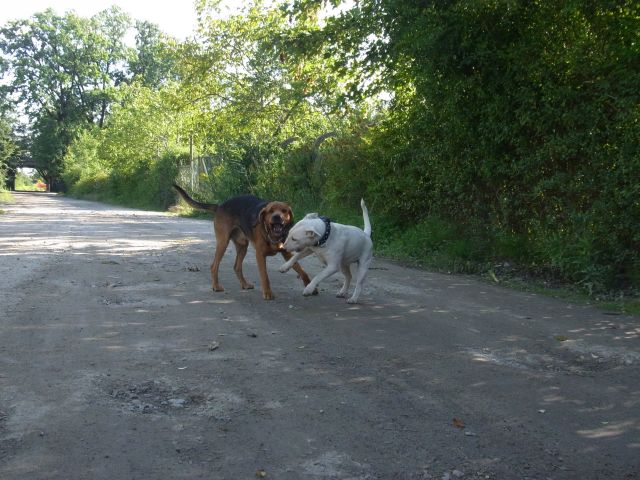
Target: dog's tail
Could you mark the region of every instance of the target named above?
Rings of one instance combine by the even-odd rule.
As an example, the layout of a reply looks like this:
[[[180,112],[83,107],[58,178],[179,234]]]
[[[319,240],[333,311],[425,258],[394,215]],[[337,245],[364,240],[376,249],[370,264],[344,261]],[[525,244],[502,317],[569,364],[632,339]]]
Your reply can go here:
[[[369,219],[368,210],[364,201],[364,199],[361,199],[361,207],[363,212],[364,226],[364,231],[367,236],[371,237],[372,230],[370,221]]]
[[[197,201],[193,199],[180,187],[174,183],[173,186],[183,199],[192,207],[196,209],[213,212],[214,214],[217,210],[218,206],[217,204],[212,204],[202,203]]]

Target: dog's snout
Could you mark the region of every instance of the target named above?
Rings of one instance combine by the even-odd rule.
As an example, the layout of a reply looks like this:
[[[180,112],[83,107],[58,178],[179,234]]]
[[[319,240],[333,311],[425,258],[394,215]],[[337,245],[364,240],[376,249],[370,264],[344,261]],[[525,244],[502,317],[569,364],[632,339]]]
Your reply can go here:
[[[282,223],[282,216],[280,214],[276,213],[277,214],[272,215],[272,222]]]

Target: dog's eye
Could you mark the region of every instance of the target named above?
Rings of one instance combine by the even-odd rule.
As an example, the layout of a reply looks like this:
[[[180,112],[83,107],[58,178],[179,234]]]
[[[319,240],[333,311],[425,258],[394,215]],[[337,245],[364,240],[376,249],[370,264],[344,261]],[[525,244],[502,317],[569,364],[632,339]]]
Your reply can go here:
[[[291,240],[295,242],[296,241],[298,240],[294,237],[292,237]]]

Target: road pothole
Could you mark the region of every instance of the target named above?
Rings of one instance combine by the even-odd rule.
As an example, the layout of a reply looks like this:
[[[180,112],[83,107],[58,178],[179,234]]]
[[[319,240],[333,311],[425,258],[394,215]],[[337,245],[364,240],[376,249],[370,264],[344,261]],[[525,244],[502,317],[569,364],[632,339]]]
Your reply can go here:
[[[172,386],[168,382],[160,380],[148,380],[137,382],[122,380],[102,379],[100,383],[100,389],[110,401],[118,405],[120,409],[127,413],[147,415],[173,415],[186,414],[203,416],[225,421],[230,419],[234,412],[241,408],[245,401],[237,395],[231,392],[219,390],[212,392],[201,392],[181,386]]]
[[[185,388],[175,388],[164,382],[156,380],[148,380],[138,383],[132,383],[124,381],[106,382],[103,389],[112,400],[120,404],[123,410],[138,414],[158,414],[175,413],[180,411],[189,410],[206,403],[206,398],[200,393],[191,391]]]

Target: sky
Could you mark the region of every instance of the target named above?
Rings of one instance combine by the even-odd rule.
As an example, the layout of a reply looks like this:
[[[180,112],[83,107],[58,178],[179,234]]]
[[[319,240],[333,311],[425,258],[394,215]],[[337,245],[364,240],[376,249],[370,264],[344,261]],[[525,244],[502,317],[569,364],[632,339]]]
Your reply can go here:
[[[89,17],[115,4],[133,18],[139,20],[146,20],[158,25],[162,31],[181,40],[193,35],[196,25],[196,15],[193,1],[159,0],[3,0],[0,9],[0,28],[8,21],[12,20],[29,18],[35,13],[51,8],[60,15],[72,10],[82,17]]]

